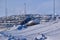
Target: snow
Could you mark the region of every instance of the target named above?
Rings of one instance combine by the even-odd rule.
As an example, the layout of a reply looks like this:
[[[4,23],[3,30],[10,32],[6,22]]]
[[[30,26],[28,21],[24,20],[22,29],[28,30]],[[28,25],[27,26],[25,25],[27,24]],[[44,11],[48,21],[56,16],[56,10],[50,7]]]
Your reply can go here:
[[[27,38],[29,40],[34,40],[35,36],[36,37],[39,39],[41,36],[39,35],[44,34],[48,37],[47,38],[46,40],[59,40],[60,38],[60,21],[52,21],[54,22],[49,22],[42,24],[35,25],[33,26],[29,26],[28,28],[21,30],[14,30],[8,31],[4,31],[4,34],[9,35],[15,36],[17,38],[21,38],[21,35],[24,36],[22,38]],[[4,37],[4,35],[0,34],[0,40],[8,40],[9,37]],[[14,25],[14,27],[15,27],[15,26]],[[13,28],[12,27],[12,29],[13,29]],[[57,36],[57,34],[58,34],[58,35]]]

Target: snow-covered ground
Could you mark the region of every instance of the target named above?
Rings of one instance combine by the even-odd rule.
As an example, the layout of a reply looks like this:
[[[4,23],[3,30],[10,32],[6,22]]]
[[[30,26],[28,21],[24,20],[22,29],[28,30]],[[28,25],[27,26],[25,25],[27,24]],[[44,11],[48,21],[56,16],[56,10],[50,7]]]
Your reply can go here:
[[[28,28],[21,30],[16,30],[8,31],[4,31],[5,36],[2,34],[0,34],[0,40],[8,40],[9,36],[8,38],[6,35],[10,36],[8,35],[16,36],[16,39],[18,37],[19,38],[20,37],[21,39],[21,35],[26,38],[28,39],[26,40],[33,40],[38,36],[42,34],[46,35],[47,39],[45,40],[60,40],[60,21],[58,19],[57,21],[49,22],[45,23],[32,26],[29,26]]]

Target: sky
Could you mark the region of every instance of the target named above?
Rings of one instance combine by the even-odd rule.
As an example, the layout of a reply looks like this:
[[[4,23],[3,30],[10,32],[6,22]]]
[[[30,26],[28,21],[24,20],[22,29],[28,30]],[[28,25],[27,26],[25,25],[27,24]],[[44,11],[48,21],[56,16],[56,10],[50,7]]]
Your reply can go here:
[[[53,0],[0,0],[0,16],[5,16],[5,8],[7,8],[7,13],[8,17],[10,15],[15,15],[24,14],[25,7],[24,3],[26,3],[26,14],[53,14]],[[56,14],[60,14],[60,0],[55,0],[55,12]],[[7,1],[7,5],[6,3]]]

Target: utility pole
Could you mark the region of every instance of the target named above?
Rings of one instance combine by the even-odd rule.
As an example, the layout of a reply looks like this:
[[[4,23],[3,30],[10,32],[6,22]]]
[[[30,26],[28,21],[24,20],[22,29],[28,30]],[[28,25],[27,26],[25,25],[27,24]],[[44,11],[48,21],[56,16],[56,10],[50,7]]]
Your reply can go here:
[[[26,3],[24,3],[24,13],[26,14],[27,13],[26,10]]]
[[[7,22],[7,0],[5,0],[5,19],[6,17],[5,22]]]
[[[56,15],[55,10],[55,0],[53,0],[53,11],[54,15]]]
[[[55,0],[53,0],[53,13],[54,15],[53,20],[56,20],[56,16],[55,9],[56,11],[55,6]]]

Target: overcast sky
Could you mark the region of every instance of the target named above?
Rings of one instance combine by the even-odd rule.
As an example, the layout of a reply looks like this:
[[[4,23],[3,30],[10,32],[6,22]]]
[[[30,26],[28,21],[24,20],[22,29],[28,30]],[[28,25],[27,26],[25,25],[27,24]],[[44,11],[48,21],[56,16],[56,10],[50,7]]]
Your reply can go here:
[[[5,2],[7,1],[7,11],[8,15],[13,15],[20,14],[24,14],[24,7],[25,9],[24,3],[26,3],[26,8],[27,14],[38,14],[36,13],[41,14],[53,14],[53,0],[4,0],[0,0],[0,16],[5,16]],[[60,12],[60,0],[55,0],[55,7],[56,11],[55,9],[56,14],[59,14]]]

